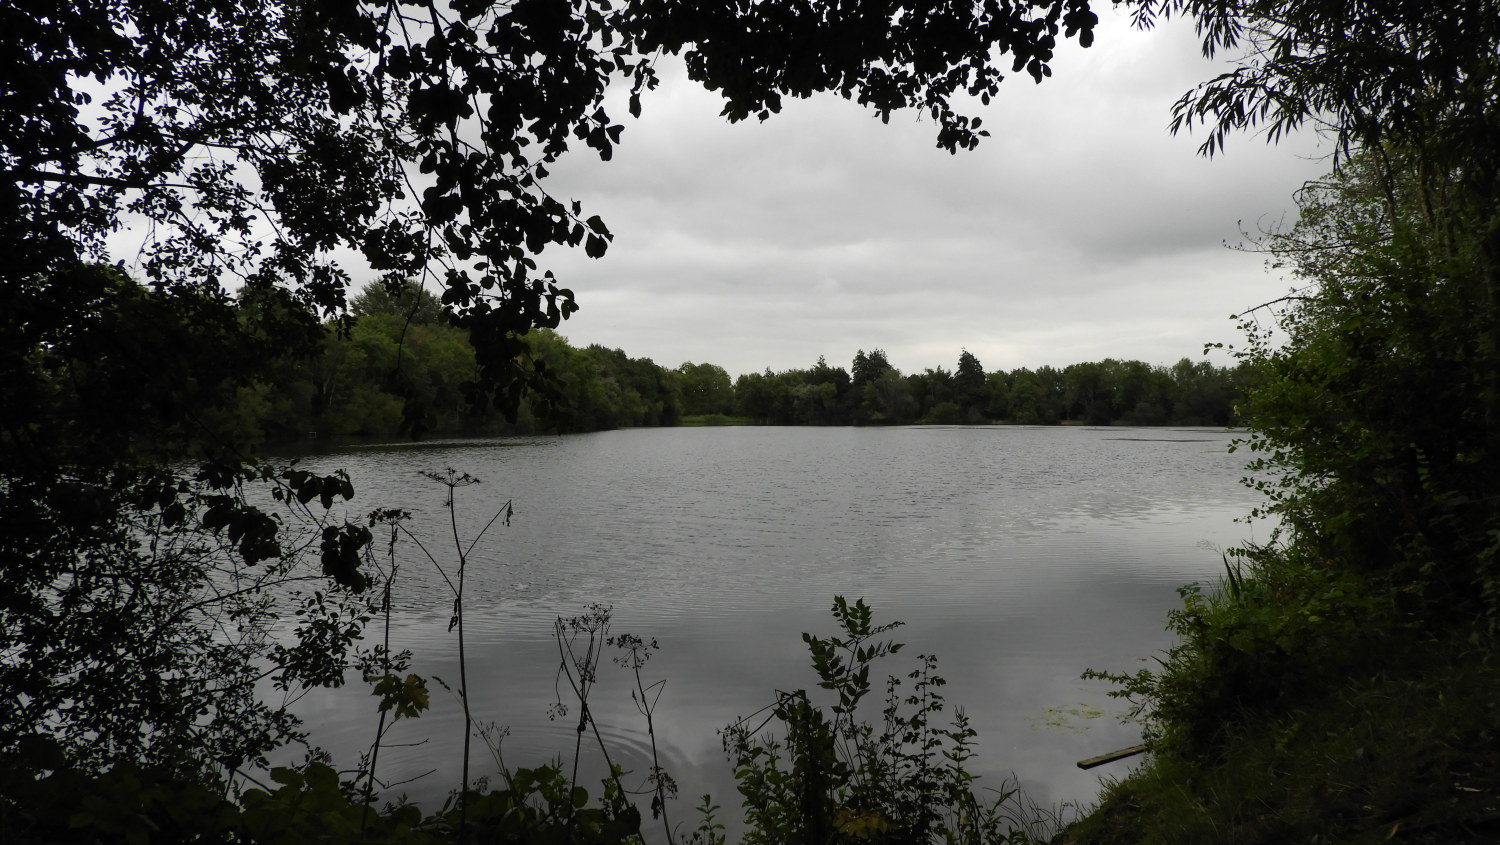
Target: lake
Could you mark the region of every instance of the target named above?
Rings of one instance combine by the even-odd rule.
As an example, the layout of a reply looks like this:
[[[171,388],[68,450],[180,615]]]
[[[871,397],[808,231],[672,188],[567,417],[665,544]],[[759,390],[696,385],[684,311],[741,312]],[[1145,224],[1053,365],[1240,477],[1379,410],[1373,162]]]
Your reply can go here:
[[[997,426],[993,427],[811,428],[756,427],[645,429],[570,436],[408,443],[343,449],[302,458],[307,469],[349,471],[361,510],[396,505],[413,511],[411,529],[446,568],[454,561],[443,487],[419,475],[452,467],[482,480],[457,492],[458,533],[468,542],[508,499],[516,509],[508,528],[497,523],[475,544],[468,569],[465,615],[475,717],[511,729],[501,748],[512,768],[572,755],[576,719],[548,720],[559,664],[552,623],[597,602],[613,606],[613,627],[660,643],[643,675],[666,681],[656,712],[657,746],[682,789],[673,819],[691,821],[696,798],[709,791],[734,819],[740,803],[715,730],[773,701],[775,691],[816,686],[800,632],[832,633],[832,597],[865,598],[877,621],[904,621],[893,637],[909,645],[883,668],[904,676],[920,653],[938,654],[949,707],[962,707],[979,733],[981,786],[996,786],[1013,772],[1030,799],[1045,807],[1094,799],[1100,777],[1125,774],[1128,761],[1082,773],[1075,761],[1139,742],[1139,728],[1119,721],[1125,705],[1106,696],[1108,685],[1078,679],[1086,668],[1133,671],[1171,643],[1163,622],[1186,582],[1211,582],[1223,571],[1219,550],[1265,536],[1265,528],[1241,522],[1258,498],[1239,483],[1245,458],[1226,449],[1234,435],[1220,430]],[[415,652],[414,671],[457,685],[456,638],[447,631],[452,596],[435,568],[407,541],[400,546],[392,645]],[[428,803],[457,785],[462,721],[457,703],[433,683],[433,710],[390,735],[379,772],[389,782],[435,772],[396,789]],[[311,693],[298,704],[318,742],[347,764],[370,745],[375,723],[375,700],[358,680],[344,689]],[[647,741],[644,722],[630,698],[630,673],[605,662],[590,705],[616,758],[643,772]],[[492,772],[495,765],[477,742],[475,772]]]

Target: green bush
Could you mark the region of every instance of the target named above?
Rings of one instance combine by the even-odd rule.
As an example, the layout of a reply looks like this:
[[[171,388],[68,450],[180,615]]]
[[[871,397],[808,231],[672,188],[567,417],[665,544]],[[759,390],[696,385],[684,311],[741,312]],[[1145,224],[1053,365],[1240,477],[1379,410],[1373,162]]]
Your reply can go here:
[[[733,762],[749,828],[745,843],[803,843],[904,842],[986,843],[1028,841],[1019,818],[1005,810],[1015,791],[1004,788],[985,801],[975,794],[976,778],[964,766],[972,758],[975,733],[959,709],[946,728],[934,722],[947,707],[939,689],[947,683],[936,673],[936,658],[923,654],[904,680],[889,675],[879,725],[860,718],[860,707],[871,691],[871,664],[900,650],[903,645],[878,638],[901,624],[873,625],[871,609],[860,599],[852,605],[837,596],[832,609],[841,635],[825,638],[804,634],[821,689],[834,693],[834,703],[817,705],[804,689],[780,694],[759,725],[742,718],[723,731],[725,747]],[[774,721],[782,727],[781,736],[760,732]]]
[[[1341,678],[1384,651],[1382,643],[1405,626],[1393,596],[1344,571],[1304,560],[1295,548],[1263,547],[1240,551],[1238,558],[1225,557],[1226,575],[1215,590],[1206,593],[1197,583],[1179,589],[1184,606],[1169,613],[1168,628],[1180,638],[1159,661],[1159,668],[1129,675],[1089,670],[1084,677],[1108,679],[1121,685],[1112,695],[1131,699],[1146,728],[1146,739],[1157,748],[1207,762],[1221,759],[1224,739],[1244,723],[1326,693],[1329,678]]]

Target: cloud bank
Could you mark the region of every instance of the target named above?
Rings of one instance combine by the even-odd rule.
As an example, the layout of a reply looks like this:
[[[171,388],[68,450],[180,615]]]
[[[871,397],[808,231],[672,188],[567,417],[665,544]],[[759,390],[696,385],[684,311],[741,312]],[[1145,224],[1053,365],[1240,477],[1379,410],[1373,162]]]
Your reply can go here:
[[[973,108],[992,135],[976,150],[952,156],[934,147],[936,127],[913,113],[897,113],[886,126],[868,111],[832,96],[793,101],[767,123],[727,124],[714,95],[688,82],[677,65],[663,58],[664,85],[644,98],[642,118],[627,121],[623,143],[610,163],[578,155],[555,168],[548,190],[604,216],[617,238],[604,259],[551,251],[540,259],[578,293],[582,310],[562,328],[574,344],[600,343],[670,367],[686,361],[719,363],[732,373],[811,366],[820,356],[845,367],[857,349],[883,348],[903,372],[953,365],[965,347],[990,370],[1117,357],[1164,363],[1201,354],[1204,343],[1237,339],[1230,315],[1284,292],[1288,282],[1265,273],[1262,256],[1229,250],[1242,233],[1290,216],[1294,190],[1329,169],[1312,136],[1294,137],[1273,148],[1254,136],[1232,139],[1227,154],[1210,161],[1196,154],[1199,138],[1168,133],[1171,102],[1221,68],[1201,57],[1191,28],[1179,21],[1142,33],[1107,8],[1094,47],[1060,49],[1052,78],[1037,86],[1023,74],[1009,77],[991,106]]]

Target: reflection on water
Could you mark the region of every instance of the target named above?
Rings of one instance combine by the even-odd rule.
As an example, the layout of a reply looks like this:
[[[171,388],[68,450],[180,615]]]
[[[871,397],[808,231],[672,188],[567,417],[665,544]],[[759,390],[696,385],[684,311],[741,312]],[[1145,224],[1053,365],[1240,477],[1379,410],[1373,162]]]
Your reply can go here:
[[[479,718],[511,727],[503,752],[512,767],[571,754],[575,724],[547,721],[558,659],[551,622],[597,600],[615,607],[615,630],[656,638],[662,647],[644,673],[668,681],[658,714],[658,743],[684,792],[676,817],[686,819],[697,795],[710,790],[733,816],[738,803],[715,730],[773,700],[774,690],[814,685],[799,631],[828,632],[833,595],[865,596],[880,620],[902,619],[910,653],[938,653],[950,705],[962,705],[981,737],[977,769],[993,786],[1013,770],[1038,802],[1090,801],[1099,775],[1076,771],[1074,761],[1136,742],[1139,734],[1107,715],[1066,730],[1050,729],[1042,713],[1120,711],[1101,685],[1077,680],[1085,667],[1128,670],[1169,643],[1161,627],[1179,586],[1220,572],[1217,551],[1250,538],[1252,527],[1236,522],[1256,501],[1239,483],[1243,461],[1225,451],[1231,435],[1213,430],[916,427],[895,429],[721,428],[622,431],[570,437],[444,442],[357,449],[303,459],[309,469],[347,468],[359,492],[358,507],[402,506],[415,513],[413,529],[431,549],[451,549],[442,489],[418,474],[451,466],[484,482],[458,492],[459,533],[469,538],[509,499],[517,510],[511,527],[495,527],[474,547],[466,606],[471,684]],[[455,645],[446,629],[451,600],[441,579],[408,548],[398,592],[397,640],[417,654],[416,672],[457,682]],[[423,743],[383,751],[382,776],[393,780],[439,770],[403,790],[429,801],[455,785],[461,724],[457,705],[435,687],[433,711],[392,740]],[[358,683],[302,701],[315,740],[349,761],[369,744],[375,702]],[[647,741],[623,671],[607,665],[592,709],[617,753],[639,768]],[[901,673],[910,668],[902,654],[886,668]]]

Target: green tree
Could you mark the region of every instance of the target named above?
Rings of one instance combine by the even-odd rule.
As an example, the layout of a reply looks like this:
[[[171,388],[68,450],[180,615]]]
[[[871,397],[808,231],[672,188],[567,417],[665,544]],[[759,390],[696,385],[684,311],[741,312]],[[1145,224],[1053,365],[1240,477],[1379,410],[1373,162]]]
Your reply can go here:
[[[1023,424],[1055,425],[1063,419],[1064,410],[1062,374],[1054,368],[1043,366],[1034,371],[1026,368],[1016,370],[1009,374],[1007,396],[1011,421]]]
[[[443,306],[434,295],[410,280],[400,280],[395,283],[376,283],[367,285],[350,301],[349,312],[356,317],[383,314],[401,317],[411,325],[432,325],[444,319]]]
[[[1234,68],[1183,96],[1174,109],[1174,130],[1205,126],[1204,152],[1214,153],[1233,132],[1264,125],[1270,140],[1312,120],[1334,135],[1341,163],[1328,180],[1303,190],[1298,224],[1269,238],[1270,252],[1307,286],[1275,306],[1289,342],[1278,347],[1253,327],[1248,359],[1259,373],[1244,409],[1266,464],[1282,474],[1267,491],[1297,538],[1333,559],[1397,578],[1427,573],[1443,595],[1471,602],[1492,593],[1490,530],[1500,523],[1493,503],[1491,457],[1500,453],[1489,420],[1500,418],[1500,164],[1493,152],[1500,137],[1500,78],[1494,58],[1500,51],[1500,11],[1488,1],[1454,8],[1386,1],[1362,4],[1309,0],[1231,4],[1176,0],[1138,4],[1141,20],[1181,12],[1196,17],[1206,53],[1244,50]]]
[[[881,373],[866,389],[864,408],[867,414],[867,421],[874,424],[897,425],[915,421],[919,411],[918,401],[912,394],[911,386],[898,370],[891,368]]]
[[[1279,322],[1288,337],[1284,347],[1254,334],[1249,355],[1261,377],[1243,408],[1267,467],[1280,473],[1280,481],[1266,489],[1299,541],[1372,576],[1420,583],[1447,614],[1462,606],[1492,614],[1500,604],[1492,530],[1500,526],[1500,513],[1493,494],[1500,440],[1490,422],[1500,404],[1500,349],[1494,344],[1489,301],[1472,296],[1495,281],[1481,251],[1450,242],[1443,218],[1453,210],[1430,213],[1432,197],[1419,172],[1407,171],[1393,187],[1386,164],[1371,155],[1351,159],[1327,181],[1302,192],[1303,217],[1289,232],[1271,237],[1268,247],[1310,286],[1283,307]]]
[[[711,364],[696,364],[685,362],[677,368],[677,383],[682,397],[683,413],[689,415],[718,414],[733,413],[734,403],[733,385],[727,372],[721,367]]]
[[[1364,737],[1403,730],[1410,712],[1379,726],[1361,720],[1366,700],[1422,695],[1442,700],[1450,690],[1479,717],[1442,741],[1463,754],[1491,755],[1493,674],[1479,674],[1472,689],[1443,675],[1457,666],[1493,665],[1500,606],[1500,501],[1495,482],[1500,465],[1500,195],[1500,64],[1500,11],[1493,2],[1440,6],[1384,1],[1354,4],[1316,0],[1232,3],[1189,2],[1140,3],[1142,17],[1181,12],[1197,17],[1207,53],[1244,48],[1233,68],[1178,101],[1175,128],[1207,124],[1204,152],[1218,152],[1231,132],[1263,126],[1272,140],[1303,123],[1315,123],[1335,139],[1339,154],[1332,174],[1300,192],[1298,222],[1269,234],[1264,246],[1300,285],[1289,296],[1243,314],[1250,340],[1237,371],[1221,371],[1185,360],[1172,369],[1188,409],[1217,385],[1246,385],[1239,411],[1251,429],[1254,480],[1282,525],[1273,542],[1248,548],[1229,563],[1222,593],[1209,597],[1189,590],[1170,624],[1183,640],[1156,671],[1119,679],[1150,708],[1159,771],[1184,764],[1193,774],[1171,783],[1214,823],[1242,811],[1249,799],[1276,823],[1277,788],[1250,799],[1236,794],[1231,811],[1213,793],[1234,760],[1248,752],[1280,755],[1312,711],[1348,718],[1324,723],[1338,753],[1362,758]],[[1362,810],[1435,819],[1428,839],[1463,838],[1459,829],[1479,812],[1445,794],[1428,800],[1415,793]],[[1344,840],[1358,835],[1327,802],[1318,802],[1320,830],[1276,833],[1277,838]],[[1348,791],[1371,797],[1373,784],[1400,774],[1378,770]],[[1445,772],[1451,764],[1426,760],[1410,768]],[[1406,666],[1424,674],[1431,665],[1439,670],[1409,686]],[[1392,758],[1382,757],[1346,767],[1376,769]],[[1376,677],[1378,692],[1348,692]],[[1132,799],[1132,826],[1148,817]]]
[[[906,381],[916,408],[913,416],[924,419],[929,418],[933,409],[941,405],[947,405],[956,409],[955,397],[952,374],[940,366],[906,377]]]
[[[1171,421],[1176,395],[1175,386],[1168,372],[1162,367],[1149,365],[1139,361],[1128,361],[1123,364],[1116,406],[1119,421],[1129,425],[1162,425]]]
[[[970,352],[962,350],[953,377],[953,387],[957,404],[967,414],[971,412],[982,413],[985,404],[986,374],[979,360]]]
[[[4,319],[6,367],[15,399],[3,408],[0,561],[0,755],[7,769],[80,767],[97,771],[125,760],[152,763],[183,777],[213,779],[260,760],[270,748],[299,735],[286,706],[265,703],[257,694],[257,682],[268,677],[284,690],[339,682],[361,623],[359,552],[370,536],[365,528],[328,519],[327,507],[353,494],[346,479],[241,464],[234,431],[213,430],[213,411],[230,405],[265,363],[279,360],[284,336],[256,335],[253,313],[185,291],[144,289],[116,270],[94,264],[2,289],[12,305]],[[293,589],[319,572],[332,581],[329,594],[268,605],[267,588]],[[268,487],[267,504],[250,504],[237,491],[252,480]],[[166,463],[171,456],[200,459],[202,468],[187,476]],[[283,639],[270,631],[292,621]]]
[[[796,423],[802,425],[828,425],[837,424],[839,417],[839,404],[837,391],[834,384],[805,382],[792,389],[793,413]]]
[[[991,420],[1004,420],[1010,416],[1010,401],[1009,380],[1007,374],[998,371],[986,375],[986,382],[984,394],[984,403],[981,407],[985,417]]]
[[[1216,367],[1206,361],[1194,362],[1184,357],[1170,369],[1175,397],[1171,418],[1180,424],[1197,425],[1229,425],[1235,421],[1234,402],[1237,394],[1227,371]]]
[[[832,387],[837,407],[828,421],[829,424],[849,424],[851,420],[849,413],[849,401],[852,384],[852,379],[848,371],[841,367],[832,367],[827,364],[825,357],[820,356],[813,368],[807,372],[809,383],[819,386],[827,385]]]
[[[896,421],[886,411],[907,410],[910,403],[910,390],[904,384],[899,388],[890,382],[892,378],[899,380],[900,375],[889,362],[883,349],[876,349],[867,354],[862,350],[858,350],[852,364],[849,397],[850,402],[849,415],[852,422],[857,425]],[[881,389],[876,386],[883,381],[887,382]]]
[[[1407,151],[1419,173],[1440,174],[1487,196],[1495,193],[1497,125],[1494,118],[1497,83],[1493,57],[1500,42],[1500,16],[1488,1],[1448,7],[1383,0],[1356,4],[1332,0],[1252,0],[1228,4],[1212,0],[1137,0],[1133,5],[1137,22],[1148,26],[1159,17],[1186,14],[1195,20],[1207,56],[1230,52],[1234,67],[1182,96],[1173,107],[1173,132],[1201,126],[1209,134],[1200,149],[1207,155],[1222,150],[1229,135],[1262,126],[1271,143],[1309,122],[1331,133],[1341,154],[1377,153],[1383,149]]]
[[[748,373],[740,375],[735,382],[735,404],[737,414],[762,423],[770,421],[773,405],[772,386],[773,374],[768,370],[763,373]]]
[[[1112,361],[1101,363],[1091,362],[1071,365],[1065,368],[1062,373],[1065,386],[1065,414],[1067,418],[1082,421],[1092,425],[1108,425],[1113,419],[1116,386],[1109,365]]]

